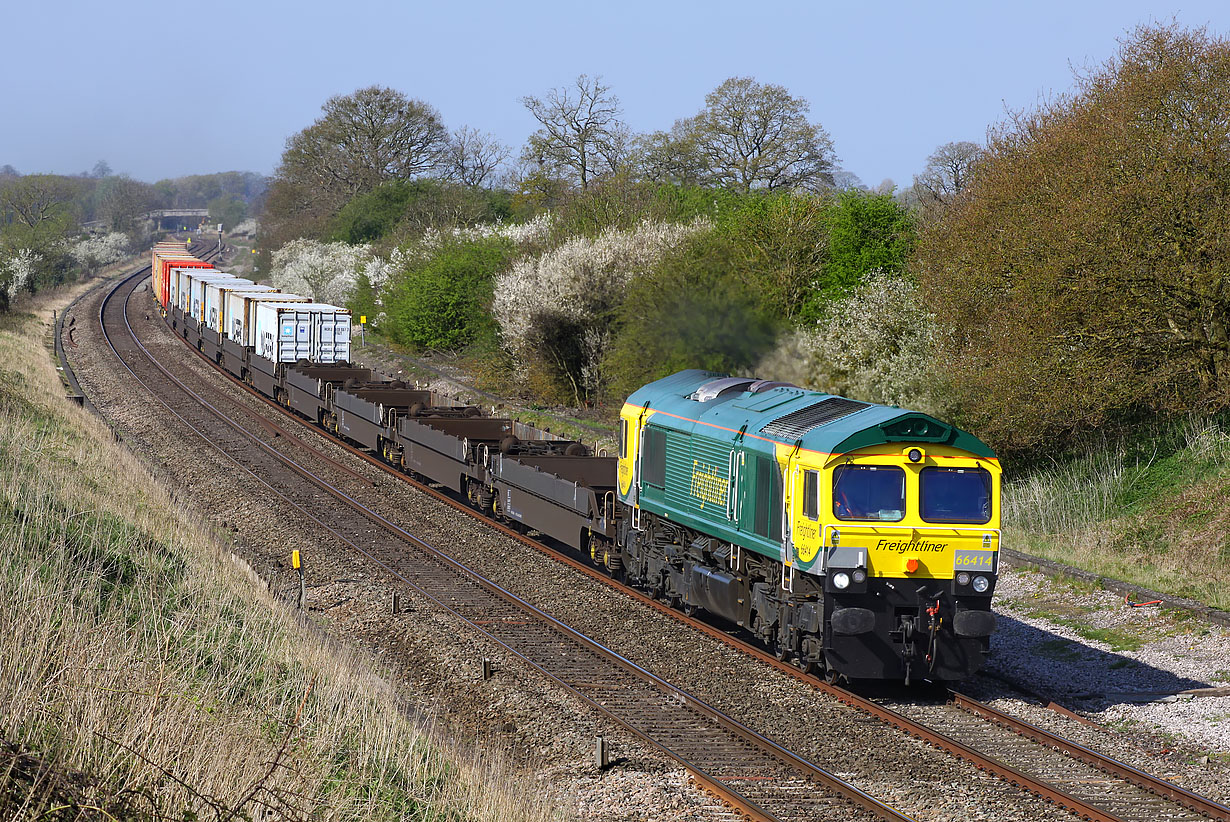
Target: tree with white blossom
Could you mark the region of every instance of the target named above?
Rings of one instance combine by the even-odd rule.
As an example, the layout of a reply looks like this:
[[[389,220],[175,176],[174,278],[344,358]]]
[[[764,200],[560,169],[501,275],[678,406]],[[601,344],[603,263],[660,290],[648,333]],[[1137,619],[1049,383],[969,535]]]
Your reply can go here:
[[[316,300],[337,305],[345,305],[353,292],[360,269],[370,265],[374,261],[369,245],[352,246],[341,242],[325,243],[308,239],[297,239],[273,252],[271,277],[274,285],[282,290],[311,297]]]
[[[648,269],[666,252],[691,235],[710,227],[703,219],[686,225],[644,221],[630,230],[608,229],[595,238],[578,236],[539,256],[520,259],[507,273],[497,278],[492,311],[500,326],[505,344],[523,370],[532,359],[545,357],[552,368],[571,383],[576,401],[602,388],[600,360],[604,341],[609,339],[611,322],[632,278]]]
[[[857,399],[944,414],[931,384],[938,331],[935,315],[920,297],[917,285],[902,275],[876,270],[844,296],[830,302],[814,328],[803,330],[780,341],[779,350],[761,365],[766,376],[794,381],[816,389]]]
[[[0,259],[0,311],[7,311],[17,294],[28,287],[34,278],[37,266],[42,260],[41,256],[28,248],[17,248]]]
[[[107,265],[124,259],[130,254],[130,243],[128,236],[121,232],[111,232],[104,235],[88,237],[74,244],[70,250],[70,254],[77,263],[90,274]]]

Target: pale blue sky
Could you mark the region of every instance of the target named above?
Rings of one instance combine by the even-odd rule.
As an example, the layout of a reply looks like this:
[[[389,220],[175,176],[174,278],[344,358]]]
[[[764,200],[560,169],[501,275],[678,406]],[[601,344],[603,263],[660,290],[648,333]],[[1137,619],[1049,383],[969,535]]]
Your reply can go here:
[[[24,172],[77,173],[104,159],[116,170],[144,180],[229,169],[272,173],[288,136],[315,120],[326,97],[374,84],[390,86],[436,106],[450,130],[464,124],[488,131],[518,151],[535,125],[518,99],[572,82],[579,73],[602,76],[620,98],[627,123],[636,131],[663,130],[702,107],[704,95],[730,76],[743,75],[782,85],[810,102],[812,115],[833,137],[840,164],[873,187],[886,177],[907,186],[936,146],[953,140],[983,141],[988,126],[1044,96],[1069,89],[1074,66],[1100,63],[1115,51],[1117,39],[1140,23],[1161,20],[1230,35],[1230,4],[1224,2],[967,2],[799,3],[758,0],[701,2],[398,2],[374,0],[276,2],[227,0],[188,4],[125,1],[0,0],[0,53],[4,53],[5,79],[0,85],[0,160]]]

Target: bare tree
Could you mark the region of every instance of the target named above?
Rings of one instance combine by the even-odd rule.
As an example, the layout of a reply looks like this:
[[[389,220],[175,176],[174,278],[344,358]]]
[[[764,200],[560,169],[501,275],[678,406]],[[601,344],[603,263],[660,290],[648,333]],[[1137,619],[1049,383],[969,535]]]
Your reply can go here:
[[[628,156],[629,134],[626,126],[619,120],[620,108],[618,99],[598,77],[591,78],[583,74],[578,77],[573,86],[550,90],[542,99],[529,96],[522,98],[522,102],[542,127],[528,138],[522,160],[545,171],[573,176],[582,188],[587,188],[594,177],[613,172]]]
[[[388,180],[405,179],[438,170],[447,162],[448,136],[437,111],[426,103],[408,98],[396,90],[374,86],[359,90],[349,95],[331,97],[323,107],[324,115],[312,125],[290,138],[277,176],[342,200],[371,189]]]
[[[483,133],[464,125],[453,134],[449,147],[449,176],[467,186],[477,188],[490,181],[509,156],[510,150],[489,133]]]
[[[938,147],[930,156],[926,167],[922,173],[914,177],[913,187],[915,196],[924,207],[929,203],[947,203],[967,185],[974,164],[980,156],[982,150],[977,144],[967,141],[947,143]]]
[[[685,137],[701,159],[708,182],[744,192],[757,188],[771,189],[790,188],[825,189],[831,187],[834,158],[831,138],[821,126],[808,121],[809,104],[802,98],[793,97],[783,86],[757,83],[752,77],[732,77],[706,96],[706,107],[697,115],[676,125],[675,134]]]

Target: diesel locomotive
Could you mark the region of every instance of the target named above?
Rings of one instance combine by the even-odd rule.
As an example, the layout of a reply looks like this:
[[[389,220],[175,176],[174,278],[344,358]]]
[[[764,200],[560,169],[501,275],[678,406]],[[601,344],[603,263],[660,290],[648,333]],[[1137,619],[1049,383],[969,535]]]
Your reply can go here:
[[[996,622],[991,609],[1000,539],[1000,468],[992,451],[975,437],[925,414],[805,390],[789,384],[687,369],[634,391],[620,410],[618,455],[595,454],[585,445],[405,384],[348,362],[349,313],[222,274],[193,260],[181,243],[154,248],[154,296],[171,329],[215,363],[271,399],[331,433],[369,450],[403,471],[452,491],[484,514],[580,552],[621,580],[689,612],[702,610],[750,631],[779,656],[828,679],[961,680],[980,669]]]
[[[753,631],[779,655],[830,678],[963,680],[984,662],[996,621],[989,604],[995,586],[999,543],[1000,469],[993,452],[976,437],[924,414],[808,391],[789,384],[687,370],[647,385],[632,394],[621,409],[617,499],[625,509],[617,538],[620,571],[628,580],[688,609],[703,609]]]

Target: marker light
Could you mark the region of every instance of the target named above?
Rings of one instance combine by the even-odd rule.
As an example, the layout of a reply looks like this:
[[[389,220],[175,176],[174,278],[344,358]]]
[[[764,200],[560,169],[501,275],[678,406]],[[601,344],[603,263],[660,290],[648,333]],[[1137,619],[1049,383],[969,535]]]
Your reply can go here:
[[[979,593],[983,593],[987,591],[990,585],[990,583],[987,577],[980,575],[973,578],[973,584],[972,586],[975,591]]]
[[[957,574],[956,580],[959,586],[968,586],[970,582],[970,573],[962,572]]]
[[[866,581],[867,576],[866,572],[862,569],[856,569],[853,573],[853,580],[856,584],[860,584]]]
[[[849,587],[850,583],[850,576],[845,572],[838,572],[833,575],[832,581],[833,585],[836,589],[843,590]]]
[[[919,560],[915,558],[911,558],[906,561],[905,568],[907,573],[914,573],[919,569],[920,565]]]

